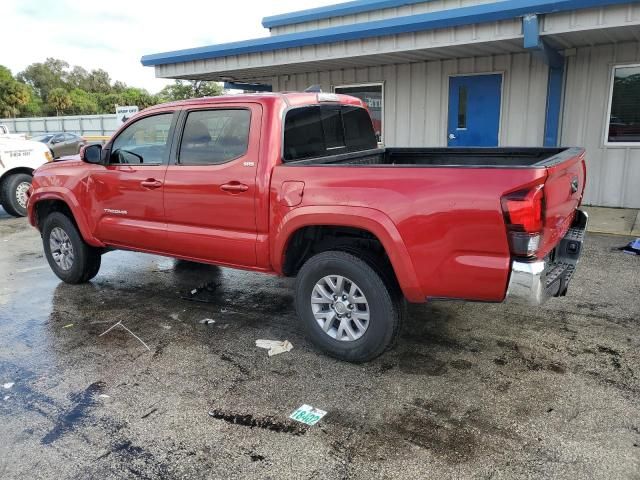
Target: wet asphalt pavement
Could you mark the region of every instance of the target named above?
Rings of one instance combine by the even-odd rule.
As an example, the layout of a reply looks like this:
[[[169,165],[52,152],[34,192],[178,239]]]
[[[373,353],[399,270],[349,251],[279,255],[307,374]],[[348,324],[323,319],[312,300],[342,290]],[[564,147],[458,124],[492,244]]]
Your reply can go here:
[[[447,302],[412,306],[397,348],[365,366],[342,363],[321,355],[305,340],[297,326],[290,280],[124,252],[105,254],[102,269],[92,283],[79,286],[64,285],[50,271],[42,252],[39,235],[24,219],[12,219],[0,209],[0,479],[225,478],[371,479],[376,478],[640,478],[640,259],[611,250],[630,239],[590,234],[583,259],[566,299],[555,299],[542,308]],[[289,413],[306,403],[330,412],[314,428],[288,421]],[[271,358],[254,344],[256,339],[289,339],[295,349]],[[99,335],[119,321],[141,339],[151,351],[121,326]],[[199,322],[207,317],[216,321],[208,326]]]

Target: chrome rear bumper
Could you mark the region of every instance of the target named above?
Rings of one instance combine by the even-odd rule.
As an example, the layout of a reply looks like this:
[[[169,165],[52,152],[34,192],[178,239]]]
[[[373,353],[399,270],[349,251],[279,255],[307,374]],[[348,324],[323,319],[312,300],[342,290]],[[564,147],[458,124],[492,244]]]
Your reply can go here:
[[[573,224],[561,242],[547,259],[529,262],[516,260],[512,262],[510,278],[505,302],[532,305],[539,305],[545,302],[550,297],[564,296],[567,292],[568,284],[572,277],[581,254],[588,220],[588,215],[581,210],[577,210]]]

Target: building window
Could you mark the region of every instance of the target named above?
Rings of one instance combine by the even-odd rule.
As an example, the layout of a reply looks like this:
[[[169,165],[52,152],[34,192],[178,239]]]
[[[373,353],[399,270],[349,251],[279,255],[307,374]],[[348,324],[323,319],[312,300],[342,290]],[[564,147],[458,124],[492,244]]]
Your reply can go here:
[[[457,129],[467,129],[467,86],[462,85],[459,87],[458,104],[458,116]]]
[[[612,83],[609,114],[609,120],[607,128],[607,144],[640,144],[640,65],[626,66],[614,67],[612,77]]]
[[[384,134],[384,95],[382,82],[374,84],[345,85],[334,87],[334,92],[338,94],[343,94],[356,97],[364,101],[367,105],[373,121],[374,128],[378,142],[382,142]]]

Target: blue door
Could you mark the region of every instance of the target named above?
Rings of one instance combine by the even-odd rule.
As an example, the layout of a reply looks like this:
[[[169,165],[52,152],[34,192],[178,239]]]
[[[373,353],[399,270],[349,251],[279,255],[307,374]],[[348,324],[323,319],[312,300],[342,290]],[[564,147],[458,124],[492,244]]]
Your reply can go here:
[[[501,103],[501,96],[502,74],[497,74],[484,75],[456,76],[450,78],[448,133],[448,147],[496,147],[499,143],[499,134]]]

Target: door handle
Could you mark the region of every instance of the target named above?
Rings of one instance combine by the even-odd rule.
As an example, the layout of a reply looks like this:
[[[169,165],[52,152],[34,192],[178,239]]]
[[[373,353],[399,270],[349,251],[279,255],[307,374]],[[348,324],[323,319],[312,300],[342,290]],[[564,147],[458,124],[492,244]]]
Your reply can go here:
[[[247,191],[249,187],[247,185],[239,183],[240,182],[232,182],[225,184],[221,185],[221,190],[226,191],[232,193],[239,193]]]
[[[577,177],[574,177],[571,182],[571,189],[572,193],[577,193],[579,188],[579,181]]]
[[[148,179],[141,181],[140,184],[143,188],[148,189],[154,189],[158,188],[162,186],[162,182],[159,181],[153,178],[148,178]]]

